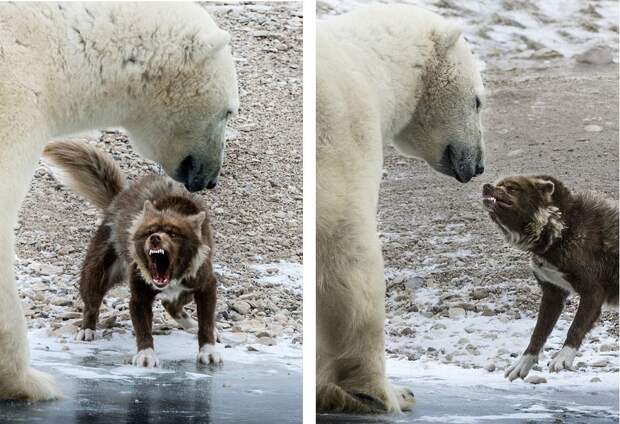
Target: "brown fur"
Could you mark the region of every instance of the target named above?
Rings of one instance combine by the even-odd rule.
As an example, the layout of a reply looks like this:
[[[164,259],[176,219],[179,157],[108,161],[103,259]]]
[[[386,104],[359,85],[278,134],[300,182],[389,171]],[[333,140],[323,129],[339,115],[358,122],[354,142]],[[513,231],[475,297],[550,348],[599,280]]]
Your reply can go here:
[[[547,176],[513,176],[502,179],[494,186],[486,183],[483,189],[484,203],[492,220],[497,224],[510,242],[531,254],[534,274],[543,292],[537,322],[525,354],[538,355],[561,314],[566,299],[571,289],[580,296],[578,311],[568,332],[564,346],[577,350],[588,332],[599,318],[603,304],[618,305],[618,206],[598,195],[591,193],[573,193],[555,178]],[[557,275],[562,275],[564,281],[558,281]]]
[[[200,199],[169,178],[155,175],[146,176],[127,188],[120,170],[110,157],[93,147],[81,143],[55,142],[46,147],[45,157],[68,176],[73,188],[103,210],[103,221],[90,242],[81,273],[80,292],[84,305],[83,329],[95,330],[101,302],[106,292],[116,284],[129,281],[131,293],[130,312],[139,351],[153,347],[152,328],[152,304],[158,294],[171,294],[170,288],[179,288],[171,298],[164,298],[162,302],[167,311],[177,320],[190,318],[183,307],[194,298],[197,305],[199,347],[215,343],[215,312],[217,283],[212,267],[213,244],[210,227],[205,208]],[[156,264],[165,255],[162,266],[165,271],[161,275]],[[149,253],[161,248],[166,254],[158,255]]]

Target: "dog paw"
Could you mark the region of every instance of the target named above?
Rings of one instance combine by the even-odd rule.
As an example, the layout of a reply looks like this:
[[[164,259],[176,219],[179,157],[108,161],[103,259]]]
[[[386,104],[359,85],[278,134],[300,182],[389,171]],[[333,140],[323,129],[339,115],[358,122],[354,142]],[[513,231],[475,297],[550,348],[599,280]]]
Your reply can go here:
[[[551,372],[558,372],[564,369],[574,371],[573,362],[575,358],[576,354],[576,349],[572,348],[573,347],[564,346],[551,360],[548,365]]]
[[[537,356],[530,354],[525,354],[518,358],[520,359],[507,369],[504,375],[507,378],[512,381],[518,378],[524,379],[528,374],[534,364],[537,363]]]
[[[153,349],[152,348],[148,348],[138,352],[137,354],[133,356],[132,360],[132,364],[137,367],[154,368],[160,366],[160,362]]]
[[[86,329],[82,329],[76,334],[75,339],[77,341],[92,341],[95,339],[96,331],[91,329],[85,328]]]
[[[413,392],[409,389],[405,387],[394,385],[393,389],[396,395],[399,406],[401,411],[407,411],[411,409],[415,403],[415,397]]]
[[[216,349],[215,345],[205,344],[199,351],[197,358],[198,364],[207,365],[219,365],[223,364],[223,358],[220,352]]]

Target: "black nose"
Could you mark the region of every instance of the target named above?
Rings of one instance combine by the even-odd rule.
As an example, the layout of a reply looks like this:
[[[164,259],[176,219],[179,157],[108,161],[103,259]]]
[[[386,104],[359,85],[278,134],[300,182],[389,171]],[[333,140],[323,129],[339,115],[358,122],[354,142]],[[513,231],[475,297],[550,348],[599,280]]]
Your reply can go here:
[[[151,243],[155,245],[159,245],[161,241],[161,240],[160,236],[156,234],[152,234],[150,237]]]
[[[480,175],[483,174],[484,170],[485,170],[484,165],[478,164],[476,167],[475,171],[476,175]]]
[[[218,179],[216,178],[211,178],[213,179],[209,179],[206,186],[207,189],[212,189],[216,187]]]
[[[493,194],[494,186],[490,184],[489,184],[484,184],[483,187],[483,195],[490,195],[492,192]]]
[[[175,179],[176,179],[184,184],[187,190],[194,192],[202,190],[207,184],[207,179],[205,171],[205,166],[192,155],[187,155],[177,169]],[[213,183],[209,188],[216,187]]]

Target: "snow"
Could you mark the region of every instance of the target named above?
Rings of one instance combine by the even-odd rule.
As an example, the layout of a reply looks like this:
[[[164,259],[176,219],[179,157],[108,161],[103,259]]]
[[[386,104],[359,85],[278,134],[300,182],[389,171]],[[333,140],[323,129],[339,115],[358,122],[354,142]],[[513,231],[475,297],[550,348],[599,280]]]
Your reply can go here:
[[[251,268],[258,272],[257,283],[265,285],[280,285],[285,286],[294,292],[301,293],[303,284],[303,265],[298,263],[294,263],[283,261],[280,262],[257,264],[252,265]]]
[[[549,49],[569,58],[584,51],[590,43],[597,42],[612,47],[616,61],[618,57],[618,1],[604,0],[593,2],[585,2],[578,0],[519,1],[515,0],[498,1],[458,0],[401,0],[396,2],[421,6],[445,16],[463,28],[469,42],[474,46],[474,50],[486,61],[491,56],[506,58],[529,58],[532,52],[541,49]],[[327,10],[331,14],[339,14],[376,1],[364,0],[320,0],[318,3],[320,12]],[[384,3],[392,3],[395,1],[379,0]]]

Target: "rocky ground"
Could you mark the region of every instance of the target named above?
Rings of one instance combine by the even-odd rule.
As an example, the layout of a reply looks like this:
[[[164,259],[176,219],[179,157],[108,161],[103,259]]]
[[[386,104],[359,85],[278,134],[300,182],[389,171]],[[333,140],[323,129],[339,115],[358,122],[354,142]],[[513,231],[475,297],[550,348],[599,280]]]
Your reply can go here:
[[[222,28],[231,33],[240,89],[241,113],[230,122],[224,168],[217,189],[201,193],[209,207],[216,243],[215,263],[219,280],[217,321],[226,345],[248,344],[248,350],[260,350],[262,345],[273,345],[282,340],[301,344],[302,181],[302,3],[218,4],[205,5]],[[17,251],[16,270],[20,294],[30,328],[48,328],[53,336],[70,337],[77,331],[81,318],[81,302],[78,295],[78,277],[87,244],[99,220],[98,211],[59,185],[42,164],[37,170],[16,229]],[[119,131],[102,131],[79,137],[111,153],[131,180],[152,172],[160,172],[158,166],[134,154],[125,135]],[[101,332],[104,337],[132,331],[128,311],[128,291],[126,286],[120,286],[107,295],[100,320]],[[154,334],[170,334],[177,326],[156,301],[154,317]]]

